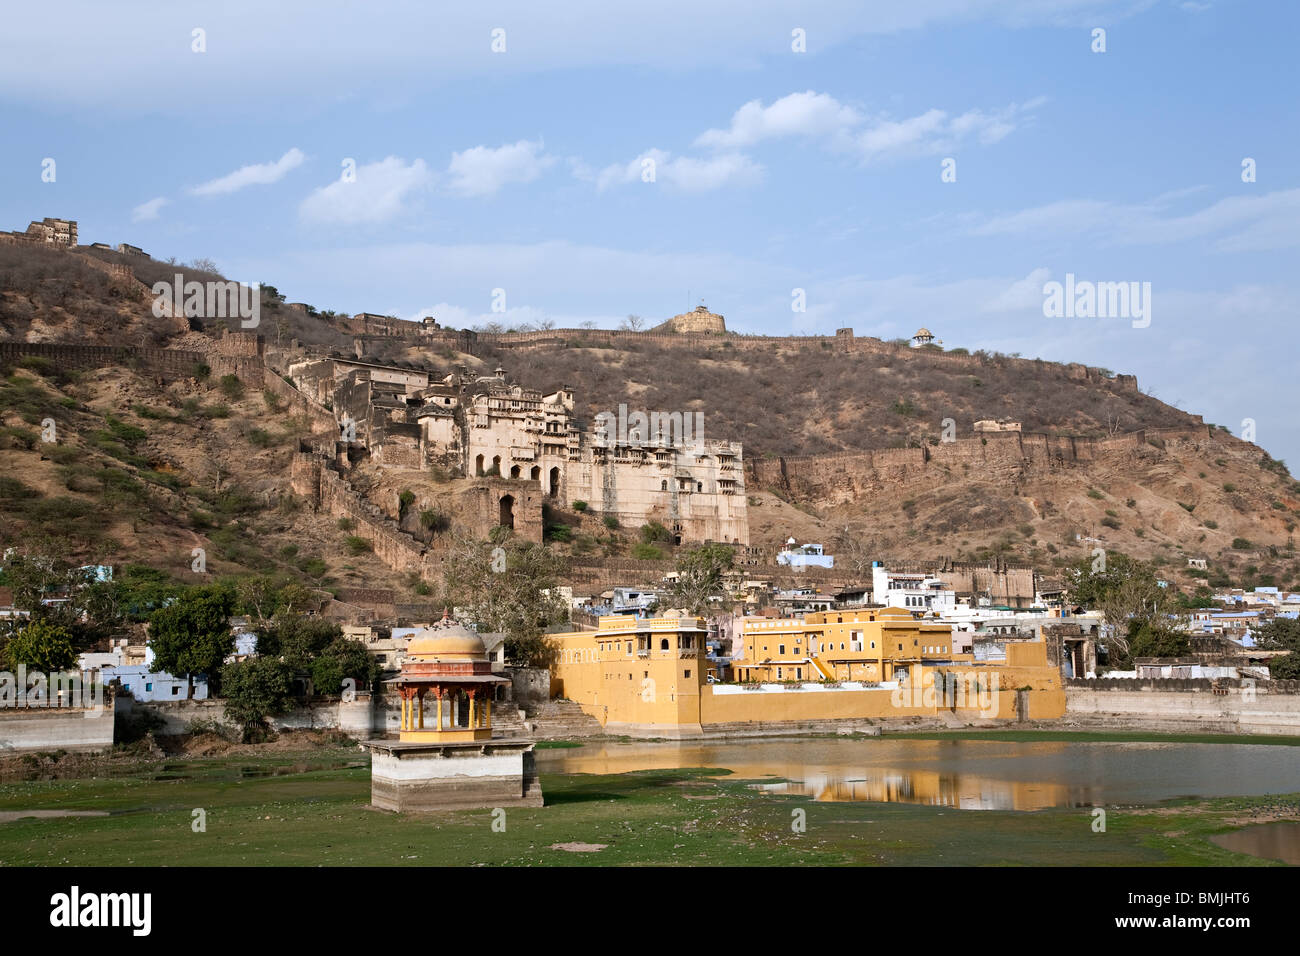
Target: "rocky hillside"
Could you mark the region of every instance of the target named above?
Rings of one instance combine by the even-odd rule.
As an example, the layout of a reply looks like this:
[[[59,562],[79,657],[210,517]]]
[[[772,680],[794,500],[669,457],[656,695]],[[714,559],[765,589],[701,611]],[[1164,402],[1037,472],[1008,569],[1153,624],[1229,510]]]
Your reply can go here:
[[[995,556],[1058,567],[1101,546],[1159,561],[1172,578],[1300,585],[1291,539],[1300,513],[1300,485],[1263,450],[1143,393],[1130,378],[1099,370],[979,352],[967,355],[872,344],[864,351],[845,351],[829,341],[662,335],[606,337],[595,348],[579,339],[527,344],[485,337],[476,343],[370,336],[359,341],[367,357],[445,372],[461,364],[484,370],[503,365],[512,379],[544,391],[571,385],[587,420],[624,402],[632,409],[703,413],[706,436],[744,442],[752,544],[773,548],[791,535],[892,560],[979,559]],[[4,445],[0,545],[55,534],[75,548],[184,570],[192,547],[205,545],[218,568],[275,570],[330,584],[393,584],[393,574],[363,551],[350,552],[348,529],[294,508],[287,487],[290,451],[308,427],[262,395],[196,377],[167,385],[124,368],[73,374],[31,359],[1,371],[0,440]],[[215,273],[112,252],[0,245],[0,340],[150,345],[203,350],[220,323],[156,319],[139,287],[181,271],[188,278],[216,278]],[[357,341],[337,315],[287,307],[272,287],[264,287],[262,333],[272,348],[296,339],[318,353],[352,354]],[[597,518],[565,513],[551,519],[570,526],[555,546],[601,557],[628,555],[635,542],[635,529],[605,530]],[[990,418],[1020,422],[1024,436],[977,436],[973,422]],[[52,416],[63,430],[60,449],[37,441],[40,421]],[[92,254],[107,267],[129,265],[135,285],[85,262]],[[1187,557],[1208,557],[1209,572],[1188,571]]]

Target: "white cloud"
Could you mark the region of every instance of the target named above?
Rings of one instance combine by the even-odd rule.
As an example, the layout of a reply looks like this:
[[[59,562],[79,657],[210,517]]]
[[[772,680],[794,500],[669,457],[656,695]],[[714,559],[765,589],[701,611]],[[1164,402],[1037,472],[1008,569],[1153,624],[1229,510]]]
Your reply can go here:
[[[1032,271],[1024,278],[1011,283],[984,304],[981,311],[986,313],[1001,312],[1013,312],[1041,307],[1044,298],[1043,285],[1051,279],[1051,271],[1043,266]]]
[[[132,222],[139,222],[155,220],[159,218],[159,213],[162,207],[170,202],[166,197],[157,197],[134,207],[132,211]]]
[[[1044,97],[1037,97],[1022,104],[1012,104],[1004,109],[987,112],[975,108],[952,118],[944,110],[934,109],[904,120],[894,120],[882,117],[873,120],[854,138],[854,150],[864,162],[894,156],[935,154],[952,150],[973,139],[986,146],[997,143],[1016,129],[1035,109],[1046,101]]]
[[[759,100],[753,100],[740,107],[733,116],[729,129],[709,129],[697,138],[696,146],[728,149],[751,146],[763,140],[788,136],[825,137],[857,125],[862,121],[861,115],[851,108],[840,103],[830,95],[809,90],[802,93],[792,93],[775,101],[765,108]]]
[[[603,169],[596,177],[598,191],[603,191],[614,185],[631,183],[662,184],[687,192],[701,192],[728,186],[752,186],[762,181],[763,170],[761,166],[745,155],[736,153],[725,153],[702,159],[687,157],[673,157],[670,152],[651,148],[626,164],[614,164]]]
[[[970,230],[976,236],[1024,236],[1064,238],[1087,237],[1115,245],[1160,244],[1218,237],[1214,244],[1221,251],[1239,252],[1289,248],[1300,244],[1300,188],[1252,196],[1235,196],[1221,199],[1201,209],[1181,215],[1168,212],[1168,206],[1197,190],[1182,190],[1137,203],[1096,200],[1062,200],[992,218]]]
[[[464,196],[488,196],[494,194],[507,184],[532,182],[557,161],[554,157],[539,154],[543,147],[541,142],[521,141],[496,148],[479,146],[453,154],[448,170],[452,180],[449,185],[452,190]]]
[[[381,161],[358,167],[354,181],[337,180],[312,192],[300,205],[299,214],[306,221],[325,224],[370,224],[388,221],[397,215],[414,195],[431,184],[432,176],[422,158],[408,164],[399,158],[390,156]]]
[[[305,160],[305,156],[297,147],[289,149],[281,158],[273,162],[247,165],[233,172],[195,187],[191,190],[191,194],[203,196],[233,193],[251,185],[265,185],[277,182],[293,169],[301,165]]]
[[[1041,97],[989,112],[974,108],[954,117],[937,108],[901,120],[882,115],[871,117],[825,93],[810,91],[784,96],[765,108],[759,100],[749,101],[734,113],[729,128],[707,130],[696,139],[696,146],[723,148],[749,147],[770,139],[795,137],[819,143],[831,150],[854,153],[863,163],[891,156],[930,154],[953,149],[971,139],[988,146],[1012,133],[1028,114],[1046,101]]]

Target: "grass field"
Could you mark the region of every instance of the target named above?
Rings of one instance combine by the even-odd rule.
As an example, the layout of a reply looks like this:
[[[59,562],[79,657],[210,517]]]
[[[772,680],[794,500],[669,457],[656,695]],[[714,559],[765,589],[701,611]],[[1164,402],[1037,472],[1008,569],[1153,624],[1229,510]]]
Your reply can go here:
[[[506,810],[505,832],[495,832],[488,809],[406,817],[369,809],[369,757],[355,747],[335,746],[297,752],[168,760],[108,777],[0,783],[0,812],[33,810],[106,811],[108,815],[17,820],[0,823],[0,866],[104,865],[780,865],[1271,865],[1268,861],[1223,850],[1210,843],[1207,836],[1270,816],[1300,817],[1300,795],[1221,799],[1108,810],[1106,833],[1093,833],[1090,809],[1032,812],[967,811],[898,803],[817,803],[802,797],[759,793],[723,772],[703,769],[640,772],[616,775],[542,775],[545,808]],[[603,845],[603,849],[575,852],[552,848],[558,844]],[[206,813],[206,832],[193,832],[195,808]],[[806,812],[806,832],[793,832],[796,811]]]

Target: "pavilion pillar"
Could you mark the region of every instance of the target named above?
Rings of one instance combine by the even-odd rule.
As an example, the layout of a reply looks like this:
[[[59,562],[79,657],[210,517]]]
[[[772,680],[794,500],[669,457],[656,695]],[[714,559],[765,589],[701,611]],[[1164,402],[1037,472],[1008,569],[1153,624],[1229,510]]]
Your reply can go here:
[[[418,726],[420,730],[424,730],[424,719],[423,700],[426,692],[424,688],[420,688],[417,692],[418,714]]]
[[[491,717],[491,697],[485,698],[485,712],[484,727],[490,727]]]
[[[443,730],[443,693],[440,686],[434,690],[437,698],[437,728],[439,731]]]
[[[475,703],[476,690],[472,689],[469,693],[469,719],[468,726],[472,729],[476,727],[476,701]]]

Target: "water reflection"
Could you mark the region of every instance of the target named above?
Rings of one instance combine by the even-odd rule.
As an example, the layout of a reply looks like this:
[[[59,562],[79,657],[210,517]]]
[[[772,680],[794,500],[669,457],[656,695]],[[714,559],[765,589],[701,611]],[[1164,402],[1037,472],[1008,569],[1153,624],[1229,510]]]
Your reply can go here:
[[[763,793],[803,795],[824,802],[853,801],[897,802],[975,810],[1022,810],[1152,803],[1174,798],[1282,793],[1300,791],[1300,748],[1235,744],[1016,742],[965,740],[896,740],[878,739],[798,739],[704,742],[590,743],[579,749],[538,751],[539,769],[545,772],[613,774],[649,769],[724,768],[740,779],[765,781],[752,785]]]
[[[1300,822],[1276,822],[1268,824],[1249,826],[1233,832],[1211,836],[1211,841],[1225,849],[1267,859],[1277,860],[1294,865],[1300,865]]]
[[[874,774],[862,779],[842,779],[827,774],[811,773],[801,780],[752,785],[754,789],[765,792],[808,796],[819,802],[901,802],[975,810],[1037,810],[1051,807],[1090,805],[1086,799],[1071,797],[1066,787],[1050,784],[1008,782],[986,777],[921,771]]]

